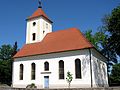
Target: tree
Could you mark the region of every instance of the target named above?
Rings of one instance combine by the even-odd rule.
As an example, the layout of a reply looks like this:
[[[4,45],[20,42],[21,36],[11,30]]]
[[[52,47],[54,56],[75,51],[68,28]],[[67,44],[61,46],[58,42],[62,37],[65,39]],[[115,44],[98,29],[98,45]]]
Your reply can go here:
[[[103,45],[106,45],[104,44],[108,41],[106,41],[108,36],[104,33],[106,32],[104,32],[101,30],[100,30],[97,32],[93,34],[92,35],[92,30],[88,30],[84,33],[85,35],[85,36],[94,46],[94,47],[100,51],[103,49]]]
[[[19,51],[18,46],[16,41],[15,44],[13,46],[13,51],[12,56],[13,56]]]
[[[92,30],[89,30],[85,32],[85,35],[88,40],[94,45],[96,49],[100,51],[102,54],[108,58],[107,63],[108,68],[108,72],[110,72],[110,67],[115,63],[117,63],[117,58],[116,53],[111,50],[108,45],[108,36],[105,31],[101,30],[100,30],[97,32],[93,34],[92,35]]]
[[[105,24],[101,27],[106,31],[109,32],[108,36],[109,34],[108,43],[108,47],[114,52],[116,52],[120,57],[120,6],[117,6],[117,7],[113,9],[110,15],[106,15],[103,19],[103,24]]]
[[[98,46],[98,42],[96,38],[95,40],[93,33],[92,35],[92,30],[90,29],[91,30],[87,30],[85,33],[86,38],[98,49],[99,47]]]
[[[68,71],[67,74],[67,78],[66,79],[68,83],[68,87],[70,88],[71,84],[73,78],[71,73]]]
[[[113,85],[120,85],[120,63],[118,64],[113,65],[113,68],[111,72],[110,79],[110,83]]]
[[[12,58],[13,50],[11,45],[2,45],[0,49],[0,60],[10,60]]]
[[[110,72],[110,67],[115,64],[117,63],[117,55],[119,55],[120,57],[120,6],[117,7],[113,9],[111,14],[109,15],[104,15],[106,16],[102,19],[103,21],[103,26],[99,28],[99,31],[94,34],[92,34],[92,30],[88,30],[85,34],[86,38],[88,38],[88,39],[102,54],[108,58],[107,63],[108,68],[108,72]]]
[[[12,60],[3,60],[5,61],[0,61],[0,83],[5,84],[11,85],[9,84],[11,84],[12,76]]]
[[[17,46],[17,42],[15,42],[15,44],[13,46],[9,45],[2,45],[0,48],[0,83],[5,84],[6,84],[10,85],[12,80],[12,65],[13,57],[17,52],[18,51]]]

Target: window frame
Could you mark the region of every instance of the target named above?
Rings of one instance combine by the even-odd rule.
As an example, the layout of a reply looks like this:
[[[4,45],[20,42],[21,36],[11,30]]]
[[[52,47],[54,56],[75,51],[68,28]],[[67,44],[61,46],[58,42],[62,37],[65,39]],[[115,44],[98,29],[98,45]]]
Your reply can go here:
[[[81,61],[78,57],[76,60],[75,58],[75,78],[78,79],[82,79],[82,73],[81,70],[82,72],[81,67]]]
[[[64,62],[65,61],[61,60],[59,62],[59,78],[60,80],[64,80],[65,79],[64,66]]]
[[[49,62],[45,61],[47,62],[44,62],[44,71],[49,71]]]
[[[37,64],[33,63],[31,65],[31,80],[35,80],[36,76],[36,65]]]
[[[36,22],[33,22],[33,26],[36,26]]]
[[[36,33],[33,33],[32,36],[32,41],[35,41],[36,39]]]
[[[20,69],[19,74],[19,80],[23,80],[24,69],[24,65],[22,64],[20,64],[20,68],[19,71]]]

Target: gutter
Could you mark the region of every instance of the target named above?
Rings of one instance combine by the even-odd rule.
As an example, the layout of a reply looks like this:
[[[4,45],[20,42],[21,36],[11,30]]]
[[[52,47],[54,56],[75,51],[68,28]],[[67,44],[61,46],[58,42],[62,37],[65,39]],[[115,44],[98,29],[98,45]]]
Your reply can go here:
[[[91,89],[93,86],[93,82],[92,75],[93,77],[92,72],[92,67],[91,54],[91,49],[89,47],[89,53],[90,65],[90,69],[91,81]]]

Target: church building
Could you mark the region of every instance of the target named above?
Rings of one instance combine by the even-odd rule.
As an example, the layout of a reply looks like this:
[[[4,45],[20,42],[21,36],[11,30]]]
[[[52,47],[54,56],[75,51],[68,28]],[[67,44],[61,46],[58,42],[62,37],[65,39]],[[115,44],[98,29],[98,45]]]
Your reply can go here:
[[[68,88],[68,83],[66,80],[68,70],[72,75],[73,79],[71,83],[71,88],[80,88],[101,87],[107,87],[108,85],[107,67],[106,63],[107,59],[89,42],[81,32],[79,29],[75,28],[70,28],[63,30],[58,30],[54,32],[52,32],[52,23],[53,23],[48,17],[43,10],[41,6],[39,6],[39,7],[31,16],[27,18],[26,41],[26,43],[18,52],[14,57],[13,66],[12,87],[23,88],[27,88],[25,87],[33,83],[38,87],[36,88]]]

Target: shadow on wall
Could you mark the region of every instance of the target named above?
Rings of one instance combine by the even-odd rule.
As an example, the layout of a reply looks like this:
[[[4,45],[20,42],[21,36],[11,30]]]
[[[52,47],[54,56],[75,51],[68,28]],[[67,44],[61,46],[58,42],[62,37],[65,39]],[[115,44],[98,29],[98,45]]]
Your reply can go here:
[[[104,63],[99,60],[94,60],[93,63],[93,67],[94,77],[95,83],[97,87],[106,87],[107,83],[106,79],[107,73],[106,75],[105,67]]]
[[[89,55],[86,55],[82,60],[82,68],[83,76],[86,76],[87,72],[88,71],[90,62],[89,63],[90,59],[89,61]]]

